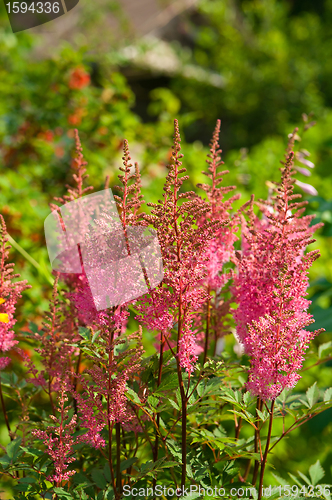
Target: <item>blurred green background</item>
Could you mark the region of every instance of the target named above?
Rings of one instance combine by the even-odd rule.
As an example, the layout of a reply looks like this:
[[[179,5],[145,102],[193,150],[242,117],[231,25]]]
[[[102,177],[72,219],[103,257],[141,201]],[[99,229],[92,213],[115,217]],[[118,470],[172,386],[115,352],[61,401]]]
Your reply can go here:
[[[242,195],[238,206],[249,199],[251,192],[258,198],[266,198],[268,191],[266,181],[277,181],[288,134],[298,125],[301,139],[297,146],[311,152],[310,160],[315,164],[310,179],[299,173],[298,179],[313,186],[319,193],[315,196],[303,194],[309,202],[308,211],[325,224],[311,248],[320,248],[322,256],[311,269],[311,311],[316,318],[315,328],[325,327],[326,333],[315,340],[312,350],[331,339],[332,325],[332,83],[332,0],[246,0],[121,0],[81,0],[79,6],[65,16],[40,27],[13,35],[6,15],[4,4],[0,2],[0,206],[11,236],[18,245],[11,253],[17,272],[33,286],[25,293],[18,312],[18,330],[30,319],[40,323],[51,289],[48,279],[51,271],[44,240],[43,225],[53,196],[63,195],[72,176],[73,128],[79,129],[92,185],[98,190],[103,188],[106,175],[110,175],[110,188],[116,183],[117,170],[121,163],[123,139],[128,139],[133,160],[139,162],[143,178],[143,192],[147,201],[156,201],[161,193],[172,140],[174,118],[179,118],[184,156],[183,162],[191,175],[186,189],[193,189],[202,178],[209,141],[217,119],[221,119],[221,145],[226,168],[231,170],[224,183],[236,184]],[[279,476],[287,477],[287,472],[299,470],[305,473],[318,458],[326,471],[324,482],[332,484],[331,412],[326,412],[294,432],[290,438],[276,448],[272,461]],[[297,389],[303,390],[317,380],[321,389],[332,385],[332,361],[304,372]],[[314,120],[317,124],[304,131],[302,113],[309,115],[307,124]],[[267,476],[267,485],[276,483],[272,476]]]

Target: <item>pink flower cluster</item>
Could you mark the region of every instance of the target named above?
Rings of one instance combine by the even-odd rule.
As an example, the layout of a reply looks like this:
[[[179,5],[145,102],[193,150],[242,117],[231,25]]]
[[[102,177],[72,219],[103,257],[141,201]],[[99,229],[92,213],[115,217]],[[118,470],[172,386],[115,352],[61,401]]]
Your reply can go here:
[[[60,416],[58,417],[51,415],[50,418],[54,421],[55,425],[49,425],[46,431],[38,430],[32,431],[32,434],[43,441],[46,447],[46,452],[54,462],[54,467],[55,471],[53,475],[47,477],[47,480],[54,482],[58,487],[62,481],[66,481],[77,472],[74,470],[67,470],[70,463],[74,462],[76,460],[73,456],[73,445],[76,444],[73,435],[76,429],[76,414],[72,417],[69,423],[64,424],[68,417],[68,408],[64,406],[68,399],[65,395],[67,389],[65,384],[62,384],[59,400],[59,410]]]
[[[250,217],[248,222],[242,217],[243,246],[242,255],[238,252],[236,256],[237,271],[232,289],[238,308],[233,311],[239,339],[246,351],[252,357],[247,388],[263,400],[276,398],[284,389],[293,387],[301,376],[297,373],[302,365],[304,352],[308,347],[310,341],[319,331],[313,332],[303,329],[313,322],[312,315],[307,312],[310,302],[304,298],[308,285],[308,269],[319,256],[319,251],[311,251],[304,255],[305,248],[312,242],[311,236],[320,225],[309,226],[314,216],[301,217],[305,202],[299,203],[292,201],[302,195],[293,195],[293,153],[290,153],[282,170],[282,180],[272,201],[264,204],[259,204],[265,216],[263,220],[259,220],[253,213],[253,197],[249,213]]]
[[[100,358],[90,358],[94,363],[93,367],[76,376],[83,389],[83,392],[73,391],[73,395],[77,402],[78,410],[80,414],[80,424],[84,428],[88,431],[77,439],[81,442],[86,442],[95,448],[99,448],[105,446],[105,441],[100,434],[104,427],[108,425],[112,426],[116,423],[121,423],[124,427],[134,423],[136,417],[129,403],[125,393],[127,389],[127,383],[131,376],[139,370],[138,360],[141,354],[141,349],[137,348],[127,352],[113,356],[114,347],[124,342],[119,337],[114,343],[108,347],[110,358],[106,366],[98,366]],[[127,361],[127,365],[121,370],[119,365],[124,356],[131,356]],[[105,335],[108,333],[108,326],[104,327]],[[135,337],[135,333],[127,338]],[[133,430],[137,429],[134,424]]]
[[[202,308],[208,297],[207,290],[200,286],[207,273],[206,267],[209,257],[206,253],[207,242],[213,239],[215,233],[222,225],[221,221],[204,219],[205,214],[209,211],[211,205],[191,192],[181,192],[183,183],[188,179],[188,175],[181,175],[187,170],[182,167],[179,127],[175,119],[174,145],[172,155],[172,163],[167,167],[169,171],[165,182],[163,199],[154,204],[148,203],[152,207],[151,215],[144,214],[144,219],[156,229],[163,259],[164,273],[164,280],[158,287],[143,298],[137,307],[140,313],[139,320],[150,329],[163,332],[166,339],[165,348],[176,344],[178,358],[181,366],[189,372],[193,371],[193,365],[196,361],[198,349],[195,332],[191,327],[194,320],[194,313]],[[177,339],[172,338],[172,330],[175,326],[177,330]]]
[[[14,264],[6,263],[10,247],[7,243],[8,239],[6,226],[2,215],[0,215],[1,232],[0,251],[0,336],[0,352],[4,352],[8,351],[18,343],[14,338],[14,334],[13,327],[16,322],[14,315],[18,299],[20,298],[23,291],[30,287],[26,281],[22,281],[13,283],[12,280],[20,276],[17,274],[13,274],[13,270]],[[10,362],[10,357],[0,357],[0,370],[4,369]]]

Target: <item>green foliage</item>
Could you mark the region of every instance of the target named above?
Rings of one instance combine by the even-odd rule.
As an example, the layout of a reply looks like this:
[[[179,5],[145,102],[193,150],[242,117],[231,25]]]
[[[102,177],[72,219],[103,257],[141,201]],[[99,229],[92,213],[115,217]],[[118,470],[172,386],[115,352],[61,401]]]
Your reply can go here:
[[[267,197],[266,181],[278,179],[277,164],[283,153],[286,135],[298,123],[303,112],[313,112],[318,123],[304,134],[297,146],[311,151],[310,160],[316,164],[309,181],[318,191],[318,196],[308,197],[310,213],[325,224],[312,248],[320,248],[322,255],[311,271],[311,311],[316,321],[312,328],[326,328],[327,333],[314,341],[296,391],[281,394],[275,405],[275,428],[271,441],[271,468],[266,471],[266,484],[287,485],[287,474],[299,488],[320,485],[324,488],[319,498],[331,499],[326,489],[332,482],[330,441],[332,408],[331,344],[332,250],[332,182],[330,166],[332,153],[331,37],[332,3],[326,0],[320,10],[296,7],[297,2],[252,0],[234,2],[201,0],[198,8],[203,20],[198,26],[191,22],[188,29],[196,43],[187,57],[196,66],[222,75],[224,84],[222,88],[179,75],[171,79],[170,88],[160,87],[151,91],[148,111],[153,123],[144,123],[133,111],[135,97],[124,77],[105,53],[98,55],[66,45],[52,56],[40,62],[32,54],[37,41],[26,33],[11,34],[2,17],[0,32],[0,169],[0,204],[14,242],[16,270],[34,286],[25,294],[19,312],[16,333],[31,319],[29,330],[37,333],[50,293],[49,282],[52,278],[43,236],[43,221],[49,213],[48,202],[64,193],[73,157],[73,127],[79,128],[89,166],[90,179],[97,189],[103,188],[106,175],[110,175],[110,185],[114,184],[124,137],[133,144],[133,159],[139,160],[143,176],[143,187],[148,201],[156,201],[166,171],[173,117],[177,115],[185,126],[185,136],[192,144],[186,146],[184,165],[188,170],[192,189],[201,181],[208,140],[217,117],[222,119],[222,146],[230,184],[237,184],[243,196],[237,207],[254,191],[258,197]],[[248,461],[260,460],[253,438],[255,426],[264,424],[261,443],[264,448],[270,408],[255,409],[255,400],[242,388],[246,379],[248,361],[244,355],[240,360],[233,351],[234,340],[227,339],[224,353],[184,380],[189,390],[187,447],[188,451],[187,477],[191,483],[203,487],[223,487],[228,499],[232,487],[250,487],[248,478],[242,481]],[[133,432],[128,433],[125,449],[121,453],[121,471],[123,479],[141,487],[151,486],[155,475],[164,486],[178,482],[181,465],[181,403],[174,362],[168,352],[164,357],[165,369],[159,386],[157,382],[158,353],[146,358],[140,378],[146,385],[149,395],[143,403],[134,383],[126,389],[127,400],[137,405],[146,430],[138,438],[138,451],[135,455],[137,439]],[[5,448],[0,458],[2,481],[12,489],[11,498],[34,500],[38,498],[91,499],[114,498],[108,462],[99,452],[84,445],[77,445],[77,459],[71,466],[80,470],[69,484],[54,489],[46,478],[52,471],[52,464],[41,447],[25,446],[19,437],[8,443],[5,425],[2,419],[1,440]],[[47,421],[51,409],[44,393],[24,380],[21,361],[14,360],[16,373],[1,373],[1,382],[11,417],[21,435],[42,420]],[[99,335],[81,327],[81,348],[84,355],[99,354],[94,350]],[[160,458],[154,462],[150,445],[155,435],[153,419],[159,413],[161,423]],[[69,88],[70,77],[77,67],[91,76],[91,83],[81,88]],[[22,407],[30,407],[30,420],[20,423],[19,416]],[[96,9],[89,6],[91,21],[97,21]],[[235,427],[241,421],[241,436],[236,438]],[[277,489],[269,498],[280,498]],[[145,346],[153,352],[148,339]]]

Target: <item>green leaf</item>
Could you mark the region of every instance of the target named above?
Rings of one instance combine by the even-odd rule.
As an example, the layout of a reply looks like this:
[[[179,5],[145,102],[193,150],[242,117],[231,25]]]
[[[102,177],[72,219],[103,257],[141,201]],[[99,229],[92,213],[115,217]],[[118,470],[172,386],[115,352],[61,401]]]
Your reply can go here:
[[[160,385],[155,391],[155,393],[160,392],[165,392],[163,391],[174,389],[178,387],[178,377],[176,373],[171,373],[162,380]]]
[[[9,455],[5,455],[1,457],[0,458],[0,463],[3,467],[5,470],[11,463],[11,459],[7,456]]]
[[[59,487],[55,487],[54,490],[54,491],[60,498],[73,499],[72,495],[68,492],[64,490],[65,489]]]
[[[324,402],[327,402],[331,400],[332,398],[332,387],[331,387],[327,389],[326,389],[324,393]]]
[[[188,477],[193,479],[194,476],[193,475],[192,469],[190,464],[188,462],[186,465],[186,472]]]
[[[91,472],[91,476],[96,485],[100,488],[104,490],[107,485],[107,481],[104,475],[102,470],[97,469],[93,469]]]
[[[166,442],[166,444],[171,454],[181,462],[182,462],[182,451],[178,443],[176,442],[172,439],[167,439]]]
[[[311,483],[309,479],[309,478],[299,471],[297,471],[299,476],[309,485],[311,485]]]
[[[142,404],[136,392],[131,389],[132,388],[127,387],[126,392],[126,393],[130,395],[132,399],[136,404],[140,405]],[[128,399],[130,399],[129,397]]]
[[[84,338],[85,340],[90,341],[91,339],[91,330],[88,328],[79,326],[79,332],[80,336]]]
[[[80,486],[77,487],[81,489],[84,487],[91,486],[92,484],[90,480],[81,472],[76,472],[76,473],[73,477],[73,483],[74,483]],[[106,475],[105,476],[106,478]]]
[[[176,402],[170,399],[168,399],[168,400],[173,407],[177,410],[180,411],[180,408]]]
[[[280,485],[284,485],[283,486],[288,484],[288,481],[273,473],[272,474],[277,481]]]
[[[181,500],[193,500],[199,498],[201,498],[201,494],[198,492],[188,492],[188,495],[182,496],[178,499]]]
[[[126,460],[122,462],[121,462],[120,466],[120,470],[122,471],[127,469],[133,465],[138,459],[136,457],[132,457],[132,458]]]
[[[205,383],[202,380],[198,385],[196,389],[199,397],[201,398],[204,395],[206,387]]]
[[[18,480],[19,483],[22,483],[33,484],[37,482],[37,478],[35,477],[23,477]]]
[[[252,399],[252,397],[249,391],[248,391],[243,394],[243,401],[246,406],[248,406],[250,402]]]
[[[320,393],[318,388],[317,387],[317,382],[315,382],[306,392],[306,394],[310,408],[317,402],[320,396]]]
[[[23,453],[21,449],[20,451],[20,446],[22,439],[23,438],[16,438],[16,439],[12,441],[7,445],[6,450],[8,457],[12,460],[10,461],[15,462],[18,457]]]
[[[332,347],[332,341],[331,341],[324,343],[319,346],[318,353],[318,357],[321,358],[323,352],[331,347]]]
[[[315,464],[311,465],[309,469],[309,473],[312,483],[314,486],[317,485],[320,480],[325,474],[325,472],[320,463],[318,459],[317,462]]]
[[[302,487],[302,483],[300,483],[300,482],[294,475],[289,472],[288,473],[288,474],[298,486]]]
[[[103,469],[103,473],[105,477],[108,482],[111,482],[111,474],[110,470],[109,463],[105,463],[105,465]]]
[[[92,345],[99,336],[101,332],[101,330],[99,330],[95,332],[92,337],[91,341]]]
[[[158,403],[159,403],[159,399],[153,396],[154,395],[149,395],[147,399],[149,404],[154,408],[157,407]]]
[[[36,333],[42,334],[42,333],[41,329],[39,332],[39,327],[35,323],[30,321],[28,326],[31,331],[31,332]]]
[[[266,410],[263,412],[262,412],[258,409],[256,409],[257,413],[262,421],[265,422],[268,418],[269,415],[268,414]]]
[[[172,461],[168,461],[162,464],[162,466],[163,470],[165,468],[169,468],[174,467],[179,465],[178,462]]]

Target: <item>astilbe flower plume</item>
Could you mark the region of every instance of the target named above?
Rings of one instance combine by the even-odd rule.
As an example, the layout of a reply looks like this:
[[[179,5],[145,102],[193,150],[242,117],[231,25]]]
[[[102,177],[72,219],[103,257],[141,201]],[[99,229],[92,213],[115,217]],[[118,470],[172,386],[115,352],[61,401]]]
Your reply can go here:
[[[12,281],[20,276],[17,274],[13,274],[13,270],[14,264],[7,262],[11,246],[7,244],[8,240],[6,224],[1,214],[0,221],[1,226],[0,231],[0,260],[1,258],[0,267],[0,352],[3,353],[8,351],[19,342],[15,340],[13,327],[16,322],[14,315],[18,299],[22,296],[22,292],[30,287],[26,281],[20,281],[14,282]],[[10,363],[10,357],[0,357],[0,370],[5,368]]]
[[[73,447],[76,443],[76,440],[73,436],[76,430],[76,422],[78,416],[74,415],[67,424],[69,407],[65,405],[68,400],[66,393],[68,389],[65,383],[62,383],[59,398],[57,412],[60,416],[51,415],[50,417],[53,421],[55,425],[48,425],[46,430],[33,430],[32,433],[35,437],[42,440],[46,447],[46,452],[50,457],[54,464],[55,473],[45,478],[58,486],[64,481],[68,481],[77,471],[68,469],[69,464],[75,461]]]
[[[293,185],[295,181],[292,177],[296,172],[293,168],[294,153],[290,151],[282,169],[281,181],[272,200],[264,203],[260,201],[259,205],[264,214],[264,220],[259,220],[255,215],[253,209],[253,196],[250,205],[248,222],[242,217],[243,246],[242,255],[237,251],[235,259],[237,270],[232,289],[238,307],[234,312],[234,318],[237,325],[237,334],[246,351],[250,356],[250,368],[247,389],[264,400],[276,398],[284,389],[293,387],[300,378],[298,372],[302,366],[303,355],[310,342],[321,330],[311,332],[304,328],[314,322],[312,315],[307,312],[310,302],[304,298],[307,294],[308,280],[308,269],[319,256],[319,251],[315,250],[304,254],[306,247],[315,240],[311,239],[313,233],[320,225],[309,226],[314,216],[302,216],[306,202],[293,202],[297,198],[301,198],[300,194],[293,194]]]
[[[124,141],[124,147],[123,166],[119,169],[124,173],[118,176],[120,181],[121,185],[115,187],[121,196],[115,195],[116,205],[119,212],[119,216],[123,229],[123,235],[128,247],[128,241],[127,228],[130,226],[144,225],[144,221],[139,221],[138,211],[143,202],[141,191],[141,182],[139,168],[136,162],[134,168],[131,163],[131,159],[127,141]],[[65,280],[72,290],[67,296],[75,306],[79,320],[81,325],[97,328],[101,325],[105,325],[108,320],[108,315],[103,311],[97,311],[86,275],[82,263],[82,274],[76,275],[68,275]],[[73,189],[69,188],[70,195],[80,197],[85,193],[87,188],[83,189],[82,184],[87,177],[85,174],[85,167],[82,171],[82,165],[86,167],[86,162],[83,161],[82,150],[79,142],[77,142],[78,162],[79,174],[73,177],[77,184],[77,187]],[[126,326],[127,320],[129,314],[126,310],[125,306],[120,306],[114,309],[113,321],[117,329],[121,325],[123,332]],[[105,228],[112,218],[108,213],[107,209],[100,214],[100,219],[95,221],[100,233],[100,228],[105,220]],[[88,253],[94,253],[93,243],[93,238],[90,237],[87,241]],[[71,196],[56,200],[63,201],[71,201]],[[105,187],[107,187],[108,179],[106,179]]]
[[[216,125],[210,145],[210,152],[207,159],[208,171],[201,172],[210,180],[210,184],[198,184],[197,187],[205,191],[210,209],[202,216],[201,224],[208,220],[217,221],[229,220],[229,224],[216,230],[213,238],[206,242],[206,248],[204,254],[204,259],[206,263],[207,274],[202,283],[210,296],[208,301],[203,305],[203,309],[196,317],[196,326],[202,331],[205,323],[205,331],[204,361],[206,356],[210,333],[213,331],[216,350],[217,339],[229,332],[229,328],[225,324],[225,319],[230,307],[230,301],[225,299],[225,291],[221,291],[231,277],[231,272],[224,272],[224,264],[228,263],[234,255],[234,243],[238,239],[235,234],[238,229],[238,217],[230,215],[233,202],[240,198],[239,193],[225,200],[225,195],[234,190],[237,186],[219,186],[223,181],[224,175],[228,174],[229,170],[217,171],[223,163],[220,156],[222,152],[219,145],[220,127],[221,123],[218,119]]]
[[[210,208],[209,204],[195,195],[193,191],[181,192],[182,184],[190,177],[186,175],[182,176],[186,169],[182,168],[179,126],[175,119],[174,141],[171,164],[167,166],[169,170],[164,188],[164,197],[156,203],[148,203],[152,207],[151,215],[145,214],[143,218],[157,230],[158,238],[161,248],[164,270],[164,278],[162,283],[147,296],[146,295],[139,306],[142,322],[150,329],[159,331],[166,340],[168,345],[172,345],[170,333],[172,328],[177,324],[176,350],[180,366],[184,368],[190,373],[197,358],[195,351],[196,341],[192,326],[193,320],[193,313],[198,310],[207,299],[207,292],[197,285],[206,277],[206,266],[208,257],[204,254],[207,242],[213,238],[216,230],[226,223],[216,220],[199,223]]]
[[[84,390],[80,394],[75,390],[73,394],[76,399],[82,428],[88,429],[86,433],[78,438],[80,442],[86,442],[96,448],[104,447],[106,443],[100,434],[103,428],[108,425],[112,427],[118,422],[125,428],[136,418],[125,394],[127,383],[133,375],[139,373],[140,367],[140,361],[143,350],[141,343],[141,331],[121,338],[115,328],[110,332],[111,327],[107,325],[102,327],[95,343],[95,349],[99,356],[90,355],[86,358],[92,366],[76,376]],[[114,355],[114,349],[127,341],[131,342],[137,340],[137,346]],[[111,311],[108,318],[112,320]]]
[[[114,349],[125,342],[125,331],[129,314],[126,304],[100,311],[96,310],[87,277],[84,272],[79,275],[68,277],[67,282],[72,290],[67,296],[76,309],[80,325],[89,328],[98,335],[93,348],[98,350],[100,356],[89,355],[83,362],[94,365],[82,373],[76,372],[76,389],[79,381],[82,391],[73,390],[81,425],[87,431],[79,440],[97,448],[104,447],[106,443],[101,433],[106,425],[109,429],[109,440],[111,440],[113,425],[120,425],[126,430],[140,431],[136,416],[125,395],[126,385],[132,374],[138,371],[142,347],[140,345],[136,348],[116,355]],[[124,141],[124,147],[123,166],[119,178],[121,185],[115,187],[119,194],[114,196],[122,225],[123,234],[118,236],[124,237],[130,254],[127,231],[130,226],[145,225],[139,222],[138,212],[142,202],[140,172],[136,163],[134,173],[127,141]],[[105,238],[109,237],[114,238],[112,231],[112,215],[105,207],[95,222],[98,236],[103,230]],[[95,254],[95,245],[93,227],[86,236],[85,241],[88,256]],[[120,362],[127,359],[127,365],[124,369],[120,369]],[[104,186],[108,188],[108,178]],[[134,336],[127,336],[128,341]]]
[[[90,325],[96,320],[103,321],[103,313],[98,313],[94,304],[92,294],[83,268],[82,273],[78,274],[66,273],[61,273],[60,276],[64,280],[70,291],[67,295],[75,309],[80,325]],[[93,186],[84,186],[89,176],[87,173],[87,163],[84,159],[83,152],[78,132],[75,128],[75,157],[72,164],[74,172],[72,176],[74,186],[66,185],[67,193],[62,197],[55,197],[54,200],[64,205],[73,201],[81,198],[86,194],[93,190]],[[52,210],[58,211],[61,221],[61,216],[60,207],[54,203],[49,205]],[[80,248],[78,248],[80,256],[81,255]]]
[[[73,379],[71,373],[76,369],[77,348],[70,344],[77,340],[77,326],[74,318],[71,318],[64,303],[60,303],[58,299],[58,273],[54,282],[52,297],[50,301],[49,311],[45,312],[45,319],[41,330],[30,334],[29,337],[35,339],[41,346],[35,349],[39,355],[42,367],[38,370],[31,359],[23,353],[28,370],[27,375],[31,376],[27,379],[36,386],[40,386],[48,395],[51,403],[53,414],[55,413],[55,408],[53,400],[53,393],[59,393],[62,384],[65,382],[67,387],[72,387],[73,383]],[[68,321],[72,321],[70,327],[68,327]]]

